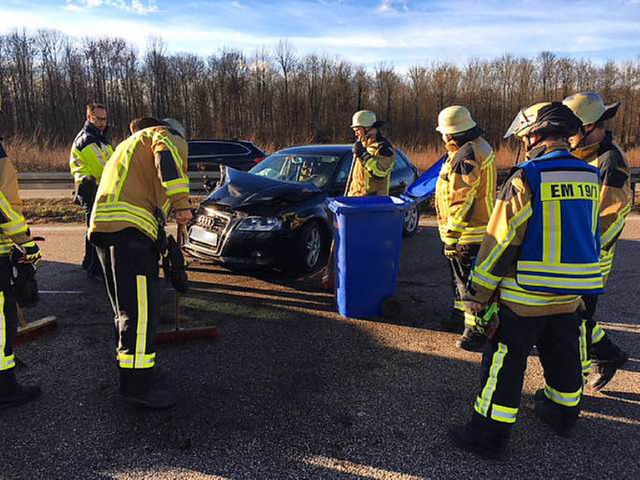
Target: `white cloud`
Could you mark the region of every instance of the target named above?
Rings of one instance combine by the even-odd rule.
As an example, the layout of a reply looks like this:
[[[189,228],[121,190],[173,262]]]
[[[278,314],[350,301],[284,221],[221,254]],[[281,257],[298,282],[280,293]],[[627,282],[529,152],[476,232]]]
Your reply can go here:
[[[114,8],[141,15],[146,15],[158,11],[156,0],[72,0],[67,0],[66,10],[78,12],[83,11],[87,9],[103,7]]]
[[[393,14],[406,13],[409,9],[407,0],[382,0],[378,6],[377,11],[384,14]]]

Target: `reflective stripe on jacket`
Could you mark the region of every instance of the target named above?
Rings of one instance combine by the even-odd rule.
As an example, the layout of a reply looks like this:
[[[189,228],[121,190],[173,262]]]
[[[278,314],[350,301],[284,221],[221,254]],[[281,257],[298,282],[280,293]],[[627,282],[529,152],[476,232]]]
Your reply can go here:
[[[161,210],[166,216],[172,206],[174,210],[182,210],[191,208],[189,200],[189,180],[187,174],[187,164],[188,148],[186,141],[175,131],[163,126],[158,126],[140,130],[118,145],[110,161],[106,167],[98,188],[89,230],[89,238],[94,232],[101,233],[117,232],[129,227],[135,227],[154,240],[157,238],[158,226],[156,211]]]
[[[523,170],[532,194],[531,204],[532,213],[528,222],[527,231],[517,262],[517,283],[525,289],[562,295],[583,294],[598,294],[603,292],[603,281],[599,261],[600,244],[599,217],[599,177],[597,169],[584,163],[564,150],[559,150],[526,162],[519,167]]]
[[[347,192],[347,196],[389,195],[390,180],[395,162],[395,150],[392,144],[379,133],[377,137],[367,140],[364,145],[369,155],[367,161],[356,158]]]
[[[601,186],[599,199],[600,203],[601,253],[600,257],[602,272],[606,279],[610,273],[612,268],[616,243],[623,230],[627,216],[631,212],[633,203],[629,167],[624,154],[620,147],[613,142],[611,132],[606,132],[605,139],[600,143],[576,149],[571,153],[599,169]]]
[[[482,243],[486,230],[487,224],[495,203],[496,176],[495,155],[490,145],[481,136],[462,144],[460,150],[448,152],[448,157],[441,170],[436,187],[436,206],[438,226],[441,240],[447,245]]]
[[[19,192],[17,173],[9,158],[5,156],[4,151],[0,144],[0,256],[4,256],[9,255],[14,244],[21,245],[31,241],[30,233],[25,219],[22,213],[22,203]]]
[[[71,173],[76,184],[80,183],[84,177],[94,177],[98,183],[101,177],[106,163],[113,152],[113,148],[106,139],[93,124],[86,122],[82,129],[75,138],[71,150],[69,162]]]

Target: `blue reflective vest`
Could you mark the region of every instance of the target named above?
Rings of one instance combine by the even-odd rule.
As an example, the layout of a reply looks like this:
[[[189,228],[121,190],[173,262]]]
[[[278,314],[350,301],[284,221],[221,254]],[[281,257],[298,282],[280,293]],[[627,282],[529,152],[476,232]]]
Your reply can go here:
[[[532,194],[532,215],[528,223],[524,242],[521,247],[517,264],[517,283],[524,289],[562,295],[573,294],[599,294],[603,292],[603,278],[599,261],[600,247],[599,216],[599,170],[572,156],[565,150],[558,150],[526,162],[519,166],[523,171]]]

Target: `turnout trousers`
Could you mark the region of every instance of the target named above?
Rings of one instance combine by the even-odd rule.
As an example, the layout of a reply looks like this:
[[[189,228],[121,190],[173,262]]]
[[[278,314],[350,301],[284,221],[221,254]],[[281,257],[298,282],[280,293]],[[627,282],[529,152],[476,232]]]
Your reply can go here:
[[[496,333],[483,353],[481,372],[481,388],[475,403],[472,423],[493,430],[509,431],[516,421],[528,357],[535,344],[544,372],[545,384],[544,393],[546,399],[557,409],[558,417],[570,421],[578,416],[583,383],[581,372],[578,336],[580,322],[578,313],[551,316],[523,317],[517,315],[502,304],[499,316],[500,322]]]
[[[582,372],[585,377],[589,375],[591,369],[592,363],[599,364],[610,362],[619,358],[623,353],[621,349],[611,340],[604,330],[594,319],[599,295],[584,295],[583,299],[586,309],[582,314],[582,321],[580,337]]]
[[[460,251],[458,256],[452,258],[447,257],[451,279],[452,291],[454,300],[453,311],[462,320],[463,318],[465,326],[472,327],[476,325],[476,315],[466,311],[462,300],[466,290],[466,286],[476,257],[479,251],[480,244],[469,244],[460,246]]]
[[[13,348],[18,326],[18,320],[17,307],[11,284],[11,275],[12,267],[8,256],[0,256],[0,373],[8,371],[15,367],[15,358]]]
[[[160,315],[159,255],[153,240],[134,228],[130,228],[110,235],[110,244],[97,246],[97,252],[104,272],[107,291],[114,312],[117,343],[117,359],[120,369],[148,369],[155,366],[155,334]]]

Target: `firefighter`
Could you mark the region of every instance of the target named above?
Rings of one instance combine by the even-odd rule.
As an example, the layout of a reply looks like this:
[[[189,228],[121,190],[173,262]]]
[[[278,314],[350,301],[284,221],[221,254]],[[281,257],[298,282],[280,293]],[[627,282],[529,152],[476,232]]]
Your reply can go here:
[[[454,306],[448,317],[443,317],[442,326],[447,331],[465,331],[456,344],[461,348],[474,351],[479,350],[485,344],[485,337],[474,329],[476,322],[476,314],[465,309],[462,299],[473,262],[477,254],[485,234],[487,223],[495,202],[496,175],[495,155],[490,145],[482,136],[484,132],[473,120],[468,109],[462,106],[449,106],[439,113],[437,131],[441,134],[447,150],[447,158],[440,172],[436,187],[436,208],[439,233],[444,246],[444,254],[449,263],[454,297]]]
[[[74,140],[71,150],[69,163],[76,187],[75,200],[85,211],[86,222],[88,227],[97,187],[106,163],[114,150],[105,136],[108,129],[108,120],[107,109],[103,104],[91,103],[86,106],[86,122]],[[84,257],[82,265],[90,278],[102,278],[102,270],[94,248],[88,240],[86,240]]]
[[[385,123],[377,119],[375,113],[367,110],[357,111],[353,116],[351,127],[356,138],[353,149],[355,163],[352,168],[352,172],[347,191],[346,196],[362,196],[389,195],[389,190],[391,174],[395,161],[395,151],[393,145],[381,134],[380,129]]]
[[[604,129],[604,122],[614,117],[620,104],[605,105],[601,96],[594,92],[583,92],[568,97],[562,102],[573,110],[582,123],[582,127],[579,133],[570,139],[572,154],[599,169],[601,185],[600,198],[601,260],[602,271],[606,281],[611,271],[617,241],[624,227],[626,217],[632,209],[632,196],[629,167],[623,151],[613,141],[611,132]],[[585,378],[589,375],[592,360],[595,367],[589,385],[595,392],[603,389],[628,359],[628,355],[617,346],[594,319],[598,295],[585,295],[583,299],[587,310],[583,314],[583,331],[580,338],[583,344],[583,372]]]
[[[535,414],[558,435],[569,436],[578,418],[583,384],[582,380],[578,337],[580,324],[578,311],[584,294],[600,294],[603,290],[603,279],[599,264],[600,239],[597,214],[599,189],[599,170],[570,155],[568,139],[579,130],[581,123],[571,110],[560,102],[534,104],[520,112],[505,135],[514,135],[523,142],[528,160],[515,168],[501,189],[471,275],[465,296],[472,310],[481,310],[497,292],[500,301],[499,324],[482,357],[481,389],[476,399],[471,422],[450,430],[451,439],[459,447],[491,458],[503,458],[512,426],[516,421],[528,355],[536,345],[547,385],[535,393]]]
[[[0,410],[20,405],[37,399],[41,393],[40,387],[22,385],[17,382],[15,374],[15,359],[13,347],[17,331],[18,321],[17,307],[12,285],[12,265],[11,256],[17,252],[17,260],[22,263],[37,263],[41,258],[40,250],[31,237],[29,228],[21,211],[22,204],[19,194],[17,174],[4,149],[0,140]]]
[[[116,352],[120,378],[120,393],[126,401],[149,408],[168,408],[176,403],[175,393],[159,384],[154,374],[155,360],[155,333],[160,314],[161,295],[158,276],[159,249],[157,245],[164,218],[172,208],[178,225],[184,225],[192,218],[187,171],[187,146],[184,129],[177,121],[170,119],[150,123],[146,120],[131,123],[133,130],[145,125],[151,125],[136,131],[117,147],[101,178],[91,218],[89,238],[96,247],[104,272],[108,294],[114,310],[117,335]]]
[[[393,146],[380,132],[380,128],[384,125],[383,121],[377,119],[374,112],[367,110],[360,110],[353,115],[351,128],[357,140],[352,147],[353,155],[353,161],[345,192],[346,196],[360,197],[365,196],[389,196],[390,180],[395,162],[395,150]],[[327,265],[323,272],[321,281],[324,290],[332,290],[334,286],[335,266],[335,242],[332,242]]]

